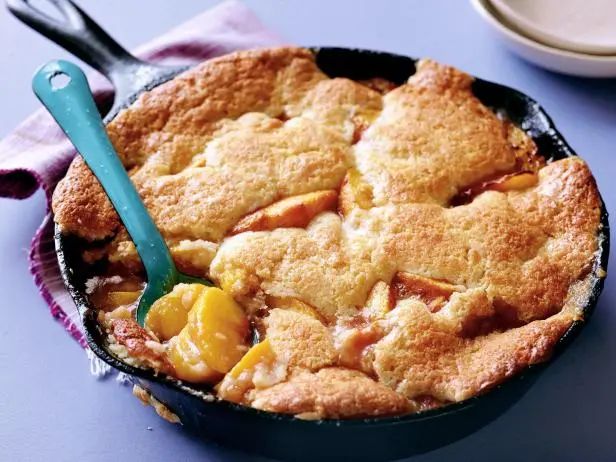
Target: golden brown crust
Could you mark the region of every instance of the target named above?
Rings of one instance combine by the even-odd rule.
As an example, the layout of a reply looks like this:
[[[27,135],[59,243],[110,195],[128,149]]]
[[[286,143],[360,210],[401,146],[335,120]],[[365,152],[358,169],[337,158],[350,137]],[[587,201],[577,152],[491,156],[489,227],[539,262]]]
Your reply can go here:
[[[498,117],[473,95],[470,75],[426,59],[418,63],[416,74],[401,86],[330,79],[318,69],[310,52],[295,47],[239,52],[207,62],[144,95],[110,124],[107,131],[181,269],[209,276],[267,326],[265,333],[279,362],[281,383],[247,392],[246,403],[264,409],[316,417],[350,417],[408,412],[470,397],[498,383],[527,366],[548,359],[557,340],[580,314],[575,305],[597,248],[597,231],[600,225],[600,201],[592,175],[583,160],[571,158],[544,164],[533,141],[522,131]],[[96,255],[132,269],[140,268],[135,249],[94,178],[80,160],[75,160],[54,195],[55,218],[64,231],[92,240],[114,237],[105,250]],[[369,376],[339,366],[359,368]]]
[[[439,315],[431,316],[425,306],[415,302],[401,304],[392,315],[393,326],[389,334],[375,346],[374,368],[381,381],[408,398],[427,395],[446,401],[459,401],[475,395],[513,375],[525,367],[545,360],[550,354],[554,344],[571,324],[573,317],[569,312],[544,320],[536,321],[521,327],[469,339],[461,337],[451,327],[449,320],[443,320]]]
[[[576,158],[553,163],[541,170],[538,188],[506,193],[487,191],[466,207],[446,208],[432,204],[389,205],[364,211],[358,209],[344,221],[334,214],[322,214],[305,229],[277,229],[270,232],[244,233],[225,240],[211,264],[211,276],[219,280],[236,271],[244,276],[232,291],[238,296],[260,290],[270,295],[292,295],[312,305],[327,320],[356,313],[356,308],[363,306],[369,291],[378,280],[390,281],[397,271],[443,280],[463,288],[481,287],[500,310],[512,310],[513,319],[524,323],[554,314],[562,307],[569,286],[587,272],[597,243],[596,232],[599,221],[598,199],[589,202],[589,197],[597,197],[586,166]],[[578,183],[571,176],[587,178],[576,190],[568,185]],[[567,190],[567,205],[562,204],[562,187]],[[577,207],[586,208],[581,213]]]
[[[113,319],[110,323],[110,333],[118,344],[124,346],[131,357],[135,358],[158,371],[166,373],[173,373],[173,368],[167,359],[167,356],[153,346],[157,344],[162,347],[145,329],[138,325],[132,317],[128,319]]]
[[[301,418],[316,419],[325,417],[346,419],[351,418],[398,415],[412,411],[413,407],[409,401],[385,386],[369,378],[360,372],[341,368],[325,368],[316,373],[304,371],[295,374],[289,381],[261,390],[255,391],[251,405],[256,408],[269,411],[296,414]]]
[[[278,358],[285,362],[289,369],[301,368],[314,371],[333,364],[337,358],[337,354],[330,331],[318,320],[294,311],[281,309],[273,309],[266,320],[267,328],[266,336],[269,340],[272,349]]]
[[[54,219],[60,226],[63,233],[74,234],[89,240],[97,240],[104,239],[112,235],[120,225],[119,219],[100,184],[90,171],[81,157],[77,156],[71,164],[64,179],[60,181],[53,194],[53,201]]]
[[[373,189],[374,203],[380,205],[391,203],[430,202],[444,205],[462,188],[499,172],[509,171],[515,167],[518,158],[525,155],[519,151],[534,151],[534,144],[526,137],[527,143],[513,142],[510,138],[510,125],[504,123],[472,94],[470,86],[473,78],[457,70],[428,60],[418,62],[417,71],[408,82],[385,95],[383,109],[355,147],[355,155],[358,169]]]
[[[181,236],[188,239],[219,240],[240,217],[281,197],[337,186],[345,171],[346,151],[337,134],[325,132],[316,124],[306,118],[287,125],[274,118],[284,114],[286,105],[298,104],[304,91],[326,77],[317,69],[310,51],[297,48],[274,49],[236,53],[211,60],[144,94],[130,107],[119,114],[107,127],[111,139],[157,224],[166,237]],[[66,178],[61,181],[53,205],[57,220],[66,231],[92,240],[113,234],[118,223],[112,208],[90,171],[76,159]],[[201,170],[181,175],[191,162],[198,165],[206,163]],[[281,151],[288,155],[283,169],[275,163]],[[238,182],[238,170],[253,174]],[[203,147],[219,133],[214,146]],[[210,205],[205,211],[201,206],[204,200]],[[330,147],[322,151],[317,148],[323,144]],[[225,128],[231,125],[231,134]],[[277,179],[275,170],[282,175]]]
[[[146,390],[137,385],[133,385],[132,393],[136,397],[141,401],[143,405],[147,406],[151,405],[159,416],[164,419],[170,423],[181,423],[180,419],[175,413],[171,412],[168,408],[155,398]]]

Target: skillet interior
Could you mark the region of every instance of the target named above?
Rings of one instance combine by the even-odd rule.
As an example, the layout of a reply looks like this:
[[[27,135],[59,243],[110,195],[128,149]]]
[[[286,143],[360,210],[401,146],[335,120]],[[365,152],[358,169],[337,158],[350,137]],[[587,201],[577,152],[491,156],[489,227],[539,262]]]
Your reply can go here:
[[[265,412],[223,401],[215,401],[208,388],[183,384],[175,379],[130,366],[111,355],[104,346],[104,335],[96,319],[95,312],[88,304],[84,289],[85,281],[89,275],[79,256],[79,240],[64,236],[56,229],[55,242],[63,278],[81,314],[90,348],[107,363],[130,376],[133,381],[149,391],[178,415],[186,427],[206,438],[211,438],[266,455],[294,460],[335,459],[352,454],[354,460],[386,460],[423,452],[449,443],[469,434],[492,420],[519,399],[551,361],[530,367],[522,373],[480,396],[419,414],[377,419],[301,421],[287,415]],[[508,87],[477,79],[473,85],[473,92],[484,104],[507,117],[530,136],[538,146],[541,154],[554,160],[576,155],[555,128],[551,120],[539,105],[529,97]],[[328,75],[360,79],[383,77],[399,84],[415,72],[415,60],[404,56],[371,51],[340,48],[313,48],[318,66]],[[594,277],[588,299],[584,306],[584,321],[575,321],[555,347],[554,357],[558,356],[583,327],[593,310],[603,286],[604,278]],[[609,246],[609,226],[606,208],[602,202],[601,220],[602,226],[599,232],[600,247],[594,263],[593,274],[600,268],[607,269]],[[105,120],[109,122],[123,108],[131,104],[139,92],[133,92],[126,100],[117,102]],[[147,90],[176,75],[174,70],[139,91]]]

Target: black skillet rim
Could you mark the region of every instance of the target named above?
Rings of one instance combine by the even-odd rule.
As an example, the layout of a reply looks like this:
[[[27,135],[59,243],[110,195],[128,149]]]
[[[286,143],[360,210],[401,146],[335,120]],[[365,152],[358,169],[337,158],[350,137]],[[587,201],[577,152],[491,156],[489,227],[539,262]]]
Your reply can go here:
[[[604,202],[599,194],[601,201],[601,221],[598,233],[598,247],[594,264],[588,276],[591,280],[588,298],[582,309],[583,319],[573,323],[554,346],[553,354],[547,361],[530,366],[481,394],[462,401],[419,413],[379,418],[301,420],[291,415],[264,411],[218,399],[208,391],[195,388],[174,378],[131,366],[114,356],[102,346],[103,333],[96,319],[95,311],[89,307],[84,291],[79,289],[79,277],[67,263],[67,256],[70,251],[70,239],[62,234],[55,224],[54,239],[61,273],[66,287],[77,307],[83,324],[89,348],[101,359],[114,368],[136,379],[151,381],[190,395],[210,394],[215,399],[208,404],[273,420],[293,422],[300,425],[341,426],[368,425],[376,427],[401,424],[436,418],[481,404],[482,399],[547,368],[566,348],[579,333],[592,315],[603,287],[605,278],[597,275],[600,269],[607,271],[610,240],[608,214]],[[517,118],[512,118],[513,122],[527,133],[540,147],[549,148],[552,154],[548,159],[558,159],[577,156],[556,128],[550,117],[535,100],[523,93],[505,86],[476,78],[472,88],[476,96],[489,107],[489,94],[496,92],[517,108],[508,110],[523,111]],[[311,47],[319,66],[330,76],[344,76],[355,79],[368,78],[361,72],[349,71],[348,66],[357,63],[365,68],[369,62],[380,67],[379,73],[369,72],[370,76],[378,75],[398,83],[414,72],[416,59],[392,53],[371,50],[330,47]],[[134,93],[104,118],[107,123],[122,109],[132,104],[138,95]],[[507,108],[492,107],[498,111]],[[151,85],[143,91],[151,89],[155,85]],[[383,66],[387,72],[381,73]],[[342,55],[345,60],[340,61]]]

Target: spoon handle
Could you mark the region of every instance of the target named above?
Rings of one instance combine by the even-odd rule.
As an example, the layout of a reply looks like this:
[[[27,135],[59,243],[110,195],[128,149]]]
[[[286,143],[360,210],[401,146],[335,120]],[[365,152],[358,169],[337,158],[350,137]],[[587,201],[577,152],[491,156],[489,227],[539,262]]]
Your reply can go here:
[[[101,184],[136,246],[138,252],[145,267],[149,284],[153,282],[164,285],[174,284],[177,279],[177,271],[165,242],[150,216],[108,137],[84,74],[78,66],[63,60],[51,61],[36,72],[32,84],[34,92],[54,118],[81,155]]]

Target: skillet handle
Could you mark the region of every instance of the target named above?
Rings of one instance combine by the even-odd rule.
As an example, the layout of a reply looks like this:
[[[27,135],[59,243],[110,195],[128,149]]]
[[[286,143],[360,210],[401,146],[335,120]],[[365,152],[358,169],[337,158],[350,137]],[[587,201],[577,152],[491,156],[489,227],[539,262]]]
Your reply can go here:
[[[106,75],[110,75],[118,65],[138,61],[124,49],[84,12],[70,0],[45,0],[49,5],[54,7],[62,16],[63,20],[53,18],[32,5],[29,0],[7,0],[8,9],[20,20],[57,44],[61,46],[94,68]]]
[[[112,82],[116,90],[115,103],[128,101],[144,88],[148,88],[175,75],[180,69],[176,67],[159,66],[141,61],[128,52],[112,38],[105,31],[71,0],[37,0],[48,4],[59,12],[63,20],[53,18],[31,4],[31,0],[6,0],[8,8],[18,19],[65,49],[108,77]]]

